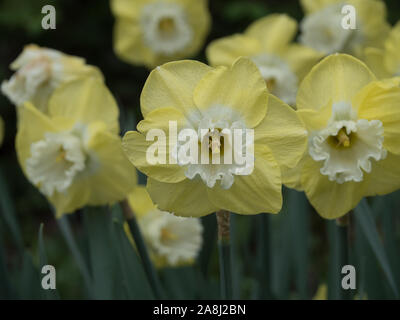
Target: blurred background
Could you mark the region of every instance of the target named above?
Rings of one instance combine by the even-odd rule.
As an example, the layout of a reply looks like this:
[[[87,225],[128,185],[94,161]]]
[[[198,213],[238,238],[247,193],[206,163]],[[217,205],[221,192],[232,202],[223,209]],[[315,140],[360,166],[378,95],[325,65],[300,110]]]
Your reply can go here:
[[[334,297],[340,281],[337,273],[331,271],[336,252],[335,242],[336,224],[321,219],[310,207],[302,194],[284,189],[286,202],[281,214],[276,216],[261,215],[248,217],[234,216],[232,223],[233,245],[234,251],[233,258],[234,298],[312,298],[320,284],[333,283],[329,288],[329,297]],[[109,0],[52,0],[0,0],[0,82],[12,75],[9,65],[27,44],[33,43],[85,58],[88,63],[101,68],[107,85],[119,103],[122,133],[136,128],[136,123],[141,120],[139,105],[140,92],[149,73],[145,67],[134,67],[119,60],[113,52],[112,40],[114,19],[110,11]],[[57,267],[57,290],[62,299],[87,298],[81,274],[60,232],[46,199],[24,177],[16,159],[14,140],[16,133],[16,109],[5,96],[0,95],[0,114],[5,123],[5,138],[0,150],[0,196],[2,200],[0,219],[0,298],[42,298],[29,279],[39,279],[31,276],[38,264],[38,232],[40,224],[44,223],[44,239],[49,263]],[[215,216],[201,218],[205,228],[203,249],[195,266],[161,271],[170,298],[218,298],[218,263]],[[206,45],[213,39],[243,31],[251,22],[270,13],[286,13],[300,21],[303,15],[298,0],[210,0],[210,7],[213,23]],[[384,198],[377,198],[373,204],[379,230],[382,234],[398,287],[400,283],[400,272],[399,259],[393,258],[398,255],[399,241],[399,197],[390,195]],[[369,248],[360,239],[355,225],[353,262],[364,266],[360,282],[368,298],[389,298],[393,297],[380,267]],[[14,213],[22,235],[22,244],[31,262],[27,263],[16,245],[6,217],[5,211]],[[48,3],[54,5],[57,13],[57,30],[43,30],[41,26],[41,8]],[[82,252],[87,248],[87,236],[82,224],[82,212],[70,216],[71,226]],[[400,17],[400,2],[396,0],[386,0],[389,22],[393,25]],[[6,280],[18,289],[10,296],[5,293]],[[149,298],[145,290],[136,294],[137,298]],[[195,59],[205,62],[204,50]],[[199,288],[198,283],[207,278],[207,286]],[[389,198],[392,211],[385,212]],[[259,240],[264,237],[269,237],[267,242]],[[267,264],[269,270],[259,269]],[[141,175],[141,183],[146,182]]]

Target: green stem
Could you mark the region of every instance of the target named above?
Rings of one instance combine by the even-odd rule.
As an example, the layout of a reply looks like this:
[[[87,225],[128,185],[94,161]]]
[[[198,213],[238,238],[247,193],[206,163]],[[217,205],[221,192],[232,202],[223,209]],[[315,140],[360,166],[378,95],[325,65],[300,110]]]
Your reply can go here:
[[[259,278],[260,290],[259,294],[261,299],[270,299],[270,263],[269,259],[270,255],[270,249],[269,216],[266,212],[261,214],[257,215],[255,220],[257,224],[258,240],[258,268]]]
[[[220,272],[221,294],[222,299],[227,300],[232,300],[232,282],[231,259],[230,232],[230,213],[223,210],[221,210],[216,213],[218,226],[218,242],[219,254]]]
[[[338,234],[339,256],[339,263],[338,270],[340,274],[343,266],[350,264],[349,257],[349,232],[350,228],[349,223],[349,213],[342,218],[337,220],[338,228]],[[345,300],[351,300],[351,294],[350,289],[345,291],[342,287],[341,292],[341,298]]]
[[[130,207],[126,200],[121,203],[123,211],[130,229],[130,231],[134,240],[145,270],[149,283],[152,288],[156,299],[163,299],[163,295],[161,285],[159,280],[155,269],[150,259],[148,252],[135,216],[132,212]]]

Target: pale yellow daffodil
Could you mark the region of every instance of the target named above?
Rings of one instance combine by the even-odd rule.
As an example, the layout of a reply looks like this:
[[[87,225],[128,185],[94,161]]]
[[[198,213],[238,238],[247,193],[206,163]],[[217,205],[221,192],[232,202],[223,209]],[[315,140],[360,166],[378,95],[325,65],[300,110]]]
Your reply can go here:
[[[302,79],[324,55],[312,49],[299,44],[292,43],[296,35],[297,29],[297,22],[292,18],[284,14],[272,14],[253,22],[243,34],[237,34],[213,41],[207,48],[207,56],[209,61],[212,66],[224,65],[229,66],[239,57],[243,56],[248,57],[253,60],[258,67],[271,93],[275,95],[287,104],[294,105],[298,86]]]
[[[32,44],[26,46],[23,51],[11,65],[11,69],[15,71],[14,75],[8,80],[3,81],[1,85],[1,90],[3,94],[7,96],[14,105],[18,107],[27,101],[32,102],[34,106],[43,112],[47,114],[48,104],[48,100],[55,89],[64,83],[83,77],[93,77],[102,80],[103,78],[102,74],[98,68],[85,64],[85,59],[68,55],[54,49],[44,48]]]
[[[114,48],[116,53],[122,60],[135,65],[144,65],[151,69],[166,62],[190,57],[194,55],[201,49],[209,30],[211,22],[210,14],[208,10],[208,0],[111,0],[111,7],[116,19],[114,34]]]
[[[169,266],[175,266],[188,265],[193,263],[198,255],[202,246],[203,240],[203,228],[200,219],[196,218],[177,217],[171,213],[159,210],[153,203],[145,187],[143,186],[137,186],[129,195],[127,199],[130,206],[136,217],[151,258],[158,268]],[[128,224],[125,223],[124,228],[130,240],[133,241]]]
[[[222,209],[241,214],[254,214],[263,212],[278,213],[282,205],[281,182],[281,166],[294,167],[305,152],[306,134],[305,128],[293,109],[268,92],[265,81],[256,65],[248,58],[240,58],[229,67],[212,68],[197,61],[184,61],[168,63],[152,71],[144,87],[141,97],[141,108],[144,118],[138,125],[138,131],[127,132],[123,139],[123,147],[130,160],[140,170],[148,175],[148,188],[151,198],[160,210],[171,212],[177,215],[198,217],[206,215]],[[196,132],[205,131],[218,136],[226,129],[254,130],[254,167],[250,174],[241,174],[245,166],[236,163],[206,164],[201,163],[180,165],[180,163],[150,164],[146,156],[150,147],[154,142],[145,138],[151,129],[159,129],[166,133],[169,142],[169,124],[172,119],[176,121],[179,130],[190,129]],[[216,145],[212,143],[207,146],[208,136],[206,135],[206,153],[215,153]],[[199,147],[205,142],[200,134]],[[172,152],[166,151],[168,157]]]
[[[301,0],[301,4],[305,12],[305,16],[300,24],[301,33],[299,39],[301,43],[317,50],[327,55],[334,53],[348,53],[363,59],[364,48],[369,47],[381,47],[390,30],[390,26],[386,20],[386,7],[384,1],[378,0]],[[349,4],[355,11],[351,13],[344,7]],[[351,22],[355,24],[352,27]]]
[[[58,217],[65,213],[70,213],[86,205],[104,205],[123,200],[135,185],[137,179],[135,170],[123,153],[119,135],[118,108],[114,99],[101,80],[90,78],[86,78],[69,82],[56,89],[49,102],[48,114],[44,114],[30,103],[23,104],[19,109],[19,120],[16,141],[16,149],[19,162],[28,180],[38,188],[47,198],[55,208]]]
[[[367,48],[365,51],[365,61],[367,64],[376,75],[378,77],[382,79],[400,76],[400,22],[398,22],[392,29],[389,35],[385,41],[383,48]]]
[[[351,56],[343,54],[335,54],[326,58],[312,69],[300,85],[297,101],[297,112],[305,124],[309,133],[308,151],[299,163],[298,167],[285,174],[285,182],[290,186],[303,189],[311,203],[322,217],[330,219],[341,217],[353,209],[363,197],[387,194],[400,188],[400,146],[398,142],[400,138],[400,110],[398,106],[400,99],[399,80],[394,79],[383,81],[377,81],[375,76],[364,63]]]

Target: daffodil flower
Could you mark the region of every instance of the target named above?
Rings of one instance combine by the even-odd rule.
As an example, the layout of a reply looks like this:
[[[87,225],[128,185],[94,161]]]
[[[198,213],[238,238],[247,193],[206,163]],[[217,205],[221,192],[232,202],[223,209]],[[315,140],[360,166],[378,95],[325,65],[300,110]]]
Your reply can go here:
[[[400,112],[398,105],[400,98],[399,79],[394,79],[383,81],[377,81],[375,76],[364,63],[351,56],[343,54],[335,54],[326,58],[312,69],[300,85],[297,101],[297,112],[306,125],[309,134],[308,151],[300,162],[297,168],[292,170],[294,177],[289,177],[289,185],[296,186],[304,190],[312,205],[322,217],[330,219],[339,218],[353,209],[363,197],[387,194],[394,191],[400,187],[400,148],[398,142],[400,138]]]
[[[365,61],[367,64],[376,75],[378,77],[382,79],[400,76],[400,22],[398,22],[393,28],[385,41],[383,48],[374,48],[370,47],[365,50]]]
[[[157,267],[176,266],[192,264],[198,255],[202,246],[203,240],[203,228],[200,219],[194,218],[178,217],[171,213],[159,210],[153,203],[145,187],[143,186],[137,186],[129,195],[127,199],[130,207],[131,207],[137,219],[143,236],[148,248],[151,259]],[[127,222],[123,227],[132,243],[133,241]]]
[[[207,48],[207,56],[209,61],[212,66],[224,65],[229,66],[239,57],[244,56],[250,58],[258,67],[271,93],[275,95],[287,104],[294,105],[299,82],[323,56],[323,55],[310,48],[297,44],[292,43],[297,31],[297,21],[284,14],[272,14],[258,20],[249,26],[243,34],[237,34],[213,41]]]
[[[210,15],[208,9],[208,0],[111,0],[111,7],[116,19],[114,38],[114,47],[117,54],[124,61],[137,65],[145,65],[150,69],[163,63],[193,56],[199,51],[204,42],[210,27]]]
[[[168,63],[153,70],[144,87],[141,97],[141,111],[145,119],[138,124],[138,131],[127,132],[123,139],[123,147],[130,160],[140,170],[148,175],[148,189],[151,197],[160,210],[171,212],[181,216],[203,216],[222,209],[241,214],[254,214],[264,212],[278,213],[282,204],[280,166],[295,167],[305,150],[306,140],[306,130],[293,109],[269,93],[259,70],[251,60],[241,57],[232,66],[213,68],[196,61],[182,61]],[[216,137],[226,129],[238,128],[254,130],[254,168],[251,174],[243,175],[238,174],[241,169],[236,163],[204,164],[190,164],[182,165],[178,163],[150,164],[147,160],[146,155],[149,148],[154,142],[146,139],[147,133],[154,128],[165,131],[169,142],[169,124],[171,120],[177,121],[179,130],[190,128],[196,132],[204,130],[211,133]],[[206,152],[213,153],[215,145],[211,143]],[[199,150],[203,143],[199,140]]]
[[[57,50],[46,48],[42,48],[36,45],[28,45],[11,65],[11,69],[15,71],[14,75],[8,80],[2,81],[1,90],[10,100],[14,105],[19,106],[28,101],[32,102],[38,109],[46,113],[49,98],[55,89],[63,83],[83,77],[91,76],[100,79],[104,78],[97,67],[86,65],[84,59],[78,57],[67,55]]]
[[[362,59],[364,48],[369,46],[374,47],[381,47],[390,29],[390,27],[386,20],[386,7],[384,2],[380,0],[301,0],[302,7],[305,12],[305,16],[301,22],[300,26],[301,34],[299,38],[300,43],[315,49],[327,55],[334,53],[348,53],[356,56]],[[346,16],[342,12],[342,8],[346,5],[350,5],[354,7],[355,11],[355,28],[344,28],[342,24]]]
[[[123,153],[119,136],[118,109],[113,97],[100,79],[86,78],[69,82],[56,89],[49,102],[48,116],[29,103],[25,103],[19,110],[19,120],[16,141],[16,148],[19,162],[28,180],[38,188],[47,198],[55,208],[58,217],[65,213],[70,213],[86,205],[102,205],[115,202],[124,199],[136,184],[136,172]]]

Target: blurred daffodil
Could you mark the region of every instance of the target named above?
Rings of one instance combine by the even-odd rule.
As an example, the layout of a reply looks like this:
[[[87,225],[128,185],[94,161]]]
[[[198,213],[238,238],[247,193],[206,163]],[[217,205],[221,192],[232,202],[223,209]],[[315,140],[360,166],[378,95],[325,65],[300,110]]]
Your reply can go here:
[[[308,152],[293,172],[295,177],[289,177],[289,185],[299,187],[304,190],[312,205],[322,217],[330,219],[341,217],[354,208],[363,197],[386,194],[400,188],[400,146],[398,142],[400,138],[400,110],[398,106],[400,99],[399,79],[377,81],[373,73],[360,61],[353,57],[343,54],[335,54],[326,58],[311,70],[300,85],[297,101],[298,114],[304,122],[309,132],[309,141]]]
[[[151,197],[161,210],[172,212],[181,216],[203,216],[222,209],[241,214],[254,214],[264,212],[278,213],[282,204],[280,166],[294,167],[305,151],[307,131],[293,109],[268,92],[265,81],[256,65],[248,58],[239,58],[232,66],[213,68],[196,61],[184,61],[168,63],[152,71],[144,87],[141,97],[141,111],[145,119],[138,124],[138,131],[127,132],[123,139],[123,147],[129,158],[141,171],[148,175],[148,189]],[[254,166],[252,171],[244,174],[247,164],[227,163],[223,161],[219,164],[191,163],[183,165],[179,163],[151,164],[146,158],[147,150],[155,142],[145,139],[151,129],[159,129],[166,133],[166,142],[173,136],[169,132],[169,123],[172,119],[176,121],[178,130],[189,129],[195,132],[207,132],[204,136],[200,133],[198,143],[199,150],[203,144],[206,148],[205,153],[210,156],[222,145],[233,148],[231,141],[220,138],[223,131],[233,129],[254,130]],[[217,144],[207,142],[213,138],[217,138]],[[167,151],[169,157],[172,152]]]
[[[202,235],[203,229],[200,219],[194,218],[179,217],[167,212],[159,210],[153,203],[145,187],[143,186],[138,186],[128,195],[128,202],[134,213],[137,219],[151,258],[157,267],[176,266],[192,264],[198,255],[202,246],[203,239]],[[130,240],[133,241],[128,225],[125,223],[124,227]]]
[[[19,121],[16,142],[16,148],[19,162],[28,180],[37,187],[45,195],[55,208],[58,217],[65,213],[70,213],[86,205],[101,205],[123,200],[136,184],[136,172],[123,153],[119,135],[118,108],[111,94],[100,79],[86,78],[69,82],[56,89],[49,102],[48,115],[44,114],[30,103],[26,103],[19,108]]]
[[[367,48],[365,51],[365,61],[374,73],[381,79],[394,77],[396,76],[400,76],[400,22],[398,22],[393,28],[385,41],[383,48]]]
[[[99,69],[93,66],[86,65],[84,59],[78,57],[67,55],[59,51],[53,49],[43,48],[33,44],[25,47],[23,51],[11,65],[11,69],[15,71],[14,75],[8,80],[3,81],[1,88],[3,94],[7,96],[14,105],[19,106],[28,100],[36,107],[43,112],[47,113],[48,101],[53,91],[63,83],[83,77],[89,76],[102,79],[103,77]]]
[[[299,82],[304,77],[323,55],[310,48],[297,44],[292,43],[297,31],[297,22],[293,19],[284,14],[272,14],[256,21],[248,27],[244,34],[237,34],[216,40],[209,45],[207,49],[207,56],[210,64],[214,66],[223,65],[228,66],[232,64],[238,57],[243,56],[249,57],[258,67],[271,93],[272,93],[286,103],[294,106]]]
[[[208,0],[111,0],[111,7],[116,19],[114,34],[114,47],[117,54],[124,61],[137,65],[145,65],[150,69],[163,63],[192,56],[198,52],[203,44],[210,28],[210,15],[208,9]]]
[[[348,53],[362,58],[364,48],[369,46],[376,47],[381,47],[385,38],[390,30],[390,26],[386,20],[386,7],[384,1],[378,0],[301,0],[302,7],[306,14],[300,25],[301,34],[299,39],[301,43],[317,50],[325,54],[340,53]],[[346,17],[342,10],[345,5],[351,5],[355,10],[355,28],[344,28],[342,23]]]

